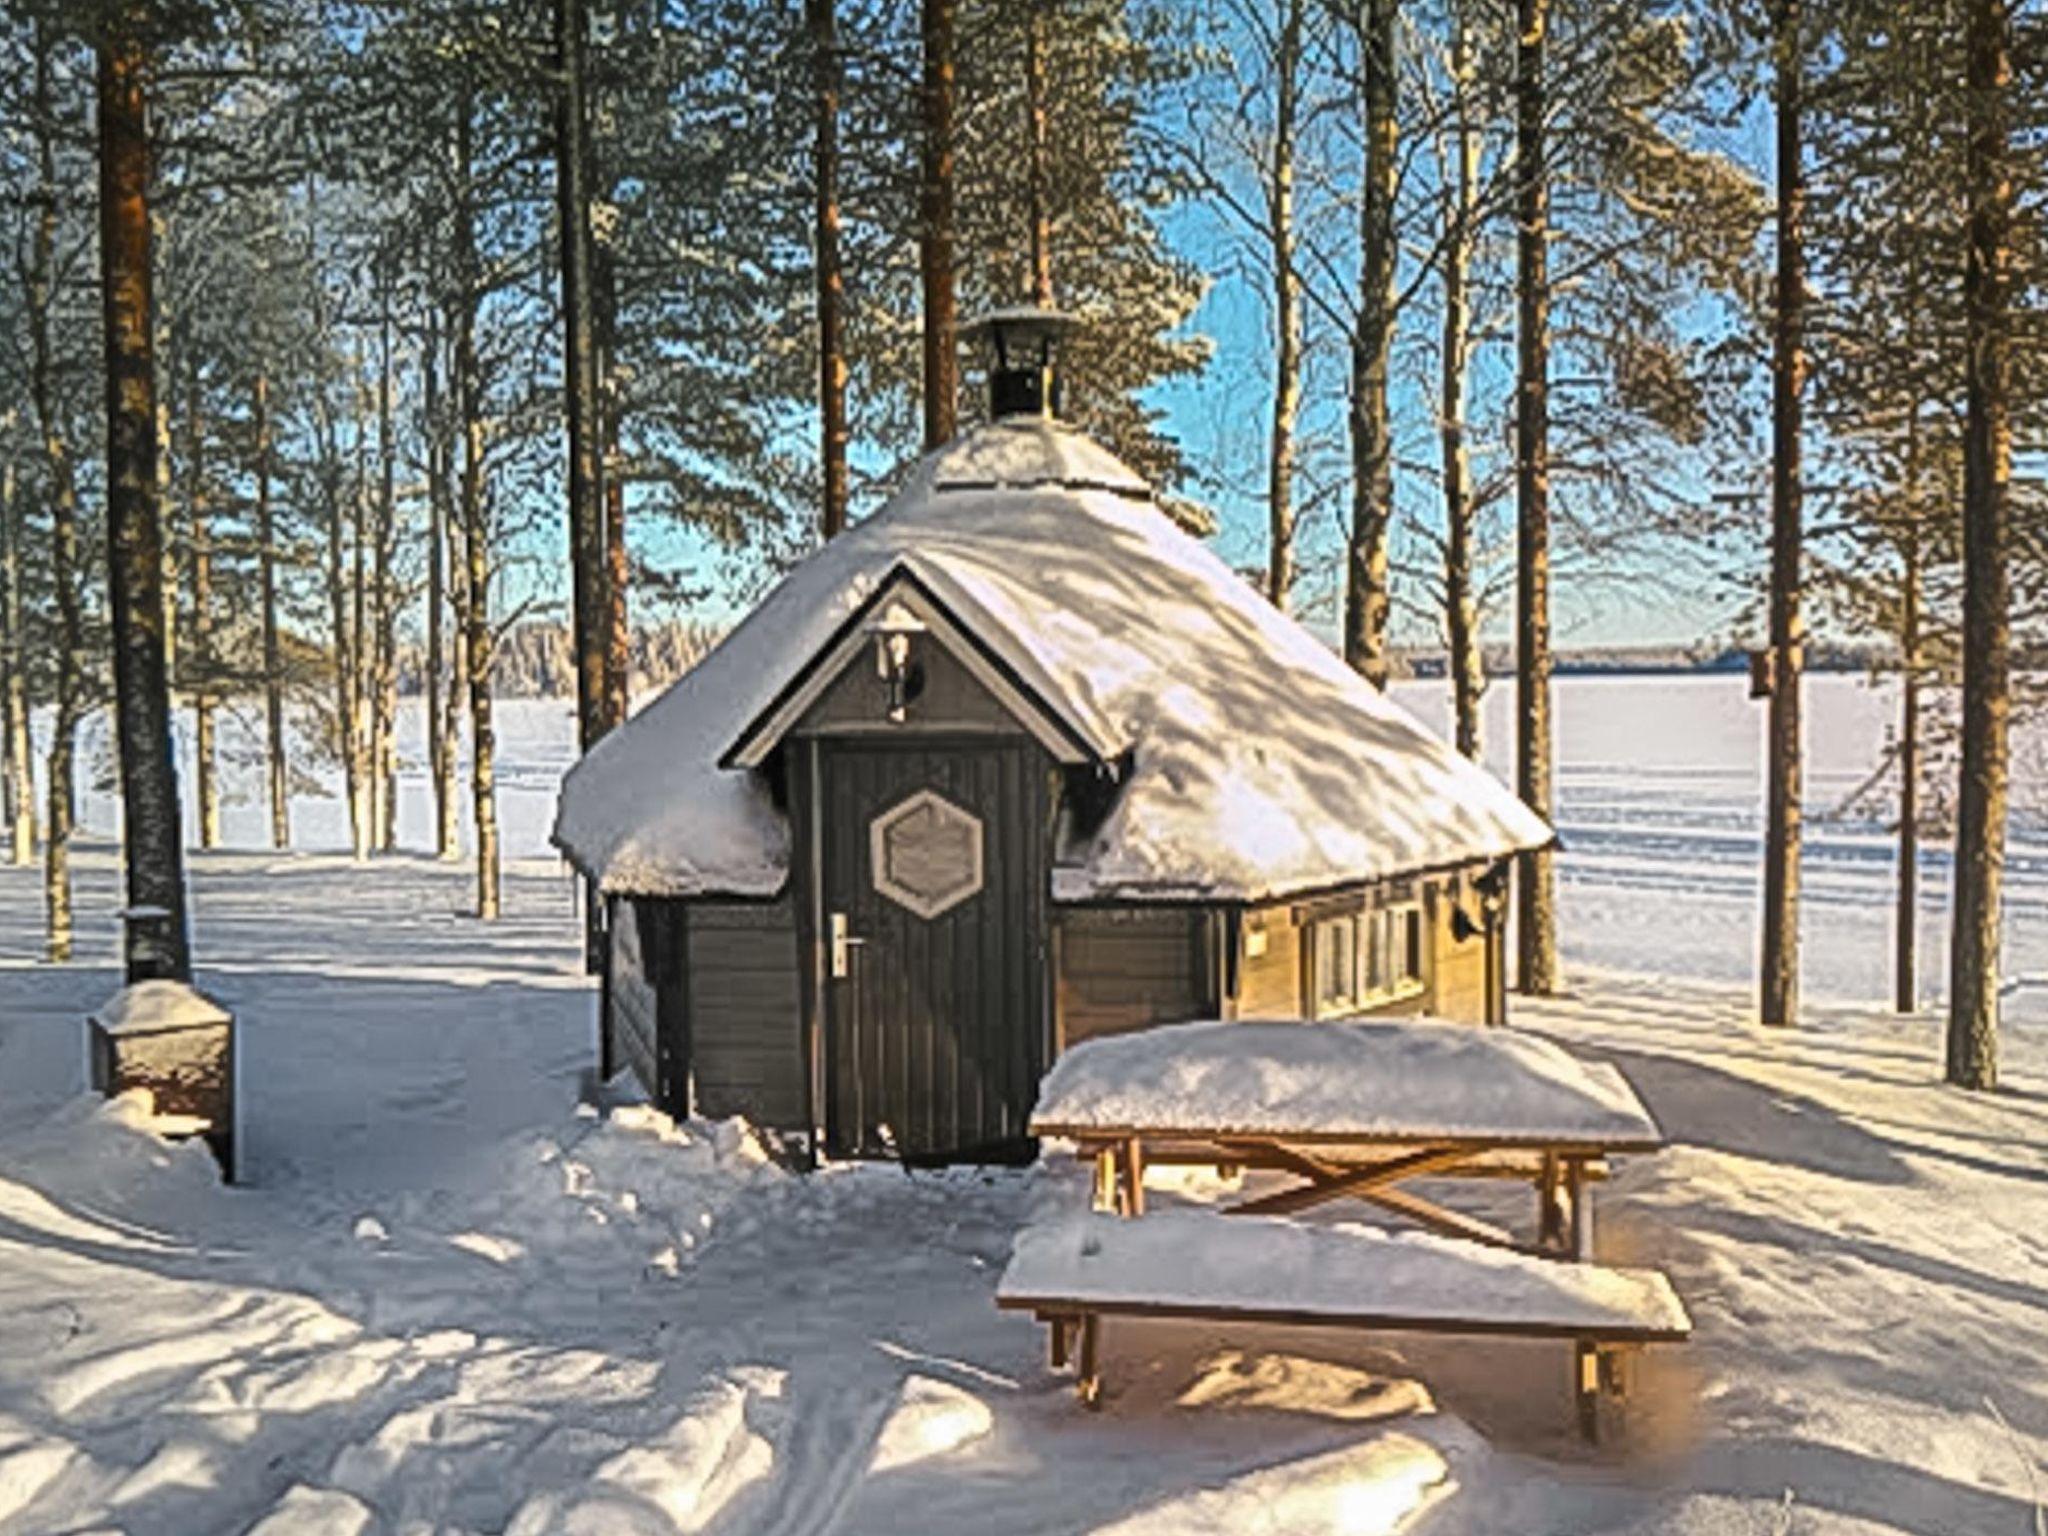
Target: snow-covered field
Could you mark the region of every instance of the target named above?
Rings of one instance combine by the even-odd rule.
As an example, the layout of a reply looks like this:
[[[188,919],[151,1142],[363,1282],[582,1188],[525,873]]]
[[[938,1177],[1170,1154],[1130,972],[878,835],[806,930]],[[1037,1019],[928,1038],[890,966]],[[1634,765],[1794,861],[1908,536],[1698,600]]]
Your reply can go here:
[[[1885,1015],[1889,865],[1881,827],[1830,824],[1810,839],[1806,1027],[1786,1035],[1749,1024],[1758,717],[1733,679],[1566,680],[1561,686],[1563,912],[1571,996],[1518,1009],[1517,1021],[1627,1071],[1675,1143],[1664,1155],[1628,1160],[1601,1197],[1612,1258],[1666,1267],[1696,1318],[1694,1343],[1648,1356],[1628,1443],[1589,1453],[1574,1442],[1558,1346],[1115,1323],[1107,1330],[1109,1410],[1087,1416],[1045,1369],[1037,1330],[990,1300],[1016,1227],[1037,1201],[1077,1199],[1068,1172],[927,1175],[871,1166],[797,1179],[765,1163],[742,1130],[575,1108],[591,1053],[592,994],[577,969],[572,887],[543,849],[549,785],[568,753],[566,707],[507,708],[508,918],[488,929],[465,917],[467,872],[412,853],[359,868],[333,853],[258,853],[259,806],[229,806],[229,850],[192,861],[203,982],[240,1012],[248,1188],[221,1189],[203,1152],[159,1143],[134,1107],[81,1101],[79,1018],[112,989],[117,867],[104,843],[81,857],[80,965],[40,968],[36,873],[0,868],[0,1533],[839,1531],[1615,1533],[2040,1532],[2048,1473],[2048,831],[2031,808],[2015,829],[2005,1092],[1975,1099],[1938,1086],[1939,1021]],[[1828,807],[1876,758],[1887,701],[1850,679],[1819,679],[1812,805]],[[308,844],[341,842],[333,801],[296,807]],[[1940,860],[1929,859],[1928,982],[1939,984]],[[424,785],[409,779],[401,829],[416,846],[426,827]],[[1505,689],[1494,691],[1491,738],[1505,737]]]

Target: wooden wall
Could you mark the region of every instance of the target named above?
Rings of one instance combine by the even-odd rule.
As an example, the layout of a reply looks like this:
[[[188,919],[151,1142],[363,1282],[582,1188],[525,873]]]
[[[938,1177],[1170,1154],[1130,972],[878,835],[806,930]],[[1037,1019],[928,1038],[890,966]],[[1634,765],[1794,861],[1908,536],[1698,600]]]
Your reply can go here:
[[[664,1099],[659,1069],[659,992],[647,944],[649,907],[628,898],[613,898],[606,993],[609,1054],[615,1068],[631,1070],[651,1099],[660,1104]]]
[[[1240,983],[1237,1012],[1240,1019],[1299,1019],[1306,1016],[1302,988],[1306,961],[1304,928],[1296,921],[1293,907],[1284,904],[1248,912],[1242,922]],[[1263,937],[1263,953],[1254,953],[1260,943],[1253,935]]]
[[[944,646],[923,635],[913,642],[913,665],[920,683],[916,696],[906,701],[903,721],[888,720],[889,689],[877,666],[873,650],[864,646],[810,706],[790,735],[886,734],[891,740],[922,733],[1024,735],[1024,726]]]
[[[695,1112],[714,1118],[741,1113],[759,1125],[782,1130],[804,1129],[808,1123],[802,1034],[801,959],[792,899],[786,896],[774,902],[696,900],[688,903],[682,919],[686,1027]]]
[[[1489,936],[1483,931],[1461,940],[1454,926],[1454,881],[1432,888],[1425,906],[1425,924],[1430,1010],[1439,1017],[1473,1023],[1489,1022]]]
[[[1488,1022],[1488,940],[1483,933],[1460,939],[1453,925],[1455,877],[1436,877],[1421,884],[1424,921],[1423,991],[1367,1010],[1360,1017],[1389,1017],[1425,1013],[1457,1022]],[[1245,1019],[1309,1018],[1310,914],[1295,904],[1281,903],[1244,914],[1238,1017]],[[1255,953],[1254,934],[1263,934],[1263,953]]]
[[[1055,916],[1057,964],[1055,1044],[1060,1050],[1094,1036],[1126,1032],[1157,1024],[1213,1016],[1215,1009],[1207,940],[1209,917],[1206,911],[1188,908],[1070,908]]]

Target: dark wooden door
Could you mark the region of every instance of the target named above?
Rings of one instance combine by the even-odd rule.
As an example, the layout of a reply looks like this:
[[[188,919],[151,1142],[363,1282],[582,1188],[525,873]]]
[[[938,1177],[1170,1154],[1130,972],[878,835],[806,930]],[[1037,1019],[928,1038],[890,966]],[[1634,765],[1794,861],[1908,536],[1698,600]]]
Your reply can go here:
[[[878,745],[831,741],[821,751],[821,939],[825,942],[827,1144],[840,1156],[900,1156],[915,1160],[997,1160],[1027,1155],[1026,1123],[1047,1058],[1044,997],[1045,913],[1044,776],[1038,748],[1029,742],[973,739]],[[835,947],[835,923],[846,941]]]

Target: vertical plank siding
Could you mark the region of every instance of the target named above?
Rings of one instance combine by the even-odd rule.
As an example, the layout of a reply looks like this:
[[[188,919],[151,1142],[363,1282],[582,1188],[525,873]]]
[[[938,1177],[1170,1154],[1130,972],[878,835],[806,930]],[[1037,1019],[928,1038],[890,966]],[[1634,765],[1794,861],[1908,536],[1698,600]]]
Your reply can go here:
[[[681,947],[680,1019],[670,1029],[679,1036],[687,1029],[688,1073],[693,1085],[695,1112],[715,1118],[737,1114],[777,1130],[799,1130],[807,1125],[798,942],[794,902],[787,896],[773,902],[696,900],[687,904]]]
[[[608,948],[605,999],[609,1062],[630,1069],[651,1098],[660,1103],[663,1095],[659,1069],[659,1031],[660,995],[649,966],[643,934],[646,904],[618,897],[613,906],[613,924]]]
[[[1207,1016],[1214,1011],[1204,909],[1177,907],[1148,908],[1075,908],[1058,914],[1060,971],[1057,982],[1060,1043],[1063,1049],[1087,1039]]]
[[[1048,1055],[1043,1006],[1047,875],[1043,803],[1044,755],[1034,743],[1014,738],[980,738],[950,743],[826,743],[822,762],[823,914],[844,913],[859,945],[849,956],[849,974],[824,983],[830,1140],[837,1151],[855,1153],[972,1151],[1020,1141]],[[869,829],[889,808],[928,788],[981,821],[983,883],[979,891],[928,919],[876,890]]]

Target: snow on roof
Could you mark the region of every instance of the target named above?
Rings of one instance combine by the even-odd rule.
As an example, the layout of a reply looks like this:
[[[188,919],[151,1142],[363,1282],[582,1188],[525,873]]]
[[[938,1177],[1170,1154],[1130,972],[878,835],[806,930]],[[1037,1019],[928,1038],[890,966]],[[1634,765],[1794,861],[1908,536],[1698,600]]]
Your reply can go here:
[[[1419,1019],[1351,1023],[1205,1022],[1166,1026],[1082,1042],[1063,1053],[1043,1082],[1030,1125],[1037,1135],[1075,1135],[1095,1128],[1153,1132],[1219,1132],[1428,1141],[1492,1140],[1615,1148],[1660,1145],[1661,1131],[1624,1078],[1610,1066],[1585,1063],[1547,1039],[1518,1031]]]
[[[1021,1232],[997,1290],[999,1301],[1014,1307],[1052,1299],[1103,1306],[1221,1308],[1347,1318],[1396,1317],[1418,1323],[1494,1325],[1682,1338],[1690,1332],[1690,1319],[1667,1278],[1658,1271],[1559,1261],[1462,1240],[1351,1223],[1313,1225],[1277,1217],[1234,1216],[1198,1209],[1154,1211],[1137,1220],[1092,1212],[1034,1224]]]
[[[657,895],[775,895],[788,875],[790,832],[757,773],[718,767],[719,759],[893,571],[913,574],[1106,759],[1130,748],[1134,764],[1105,821],[1087,836],[1064,828],[1053,875],[1054,898],[1257,900],[1492,858],[1550,841],[1550,829],[1502,785],[1393,704],[1155,507],[1142,480],[1087,437],[1051,422],[1013,418],[982,427],[926,458],[887,507],[801,562],[702,662],[572,768],[562,786],[553,841],[609,892]]]

